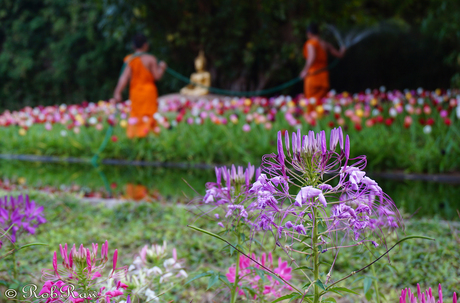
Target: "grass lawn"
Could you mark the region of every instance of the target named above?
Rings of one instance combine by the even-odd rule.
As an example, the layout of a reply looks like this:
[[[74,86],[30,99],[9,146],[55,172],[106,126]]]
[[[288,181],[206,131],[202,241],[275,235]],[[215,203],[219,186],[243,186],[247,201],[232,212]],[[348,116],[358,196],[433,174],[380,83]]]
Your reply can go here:
[[[216,231],[216,225],[195,218],[185,205],[166,200],[153,203],[122,203],[110,209],[101,204],[91,204],[80,200],[70,195],[48,195],[38,192],[30,191],[30,196],[39,204],[44,206],[47,222],[38,228],[36,235],[23,237],[20,241],[23,243],[36,242],[46,243],[50,246],[38,246],[23,250],[18,253],[21,271],[21,281],[25,284],[39,281],[41,268],[52,268],[52,251],[59,251],[59,244],[89,244],[108,240],[110,251],[117,248],[119,252],[119,261],[124,265],[129,265],[140,248],[147,244],[167,242],[168,246],[177,248],[179,258],[185,259],[186,268],[190,278],[200,273],[211,269],[226,273],[229,266],[234,263],[227,252],[220,251],[224,245],[217,240],[187,228],[187,223]],[[415,290],[416,284],[420,283],[422,288],[429,287],[436,289],[438,283],[442,283],[445,297],[451,297],[452,291],[460,291],[460,240],[451,230],[460,230],[460,223],[427,218],[406,220],[405,235],[422,235],[432,237],[436,241],[418,240],[408,240],[390,253],[390,263],[387,257],[380,260],[375,268],[380,290],[384,294],[388,302],[396,302],[399,298],[398,294],[402,288],[409,287]],[[177,285],[170,295],[174,302],[205,302],[224,301],[227,295],[226,290],[213,288],[206,290],[207,278],[194,281],[186,286]],[[337,280],[353,271],[365,266],[370,258],[369,252],[359,248],[341,250],[331,280]],[[348,302],[357,302],[364,298],[363,289],[364,277],[373,275],[369,269],[349,279],[345,284],[340,285],[355,289],[361,295],[349,297]],[[332,262],[333,255],[332,251],[324,254],[325,262]],[[396,234],[386,238],[389,246],[397,241]],[[293,276],[294,284],[300,286],[306,283]],[[3,259],[0,263],[0,268],[9,267]],[[380,254],[386,250],[381,246],[375,253]],[[268,241],[266,248],[270,251],[274,246]],[[280,251],[274,250],[274,256],[281,256]],[[303,259],[298,259],[298,263],[302,264]],[[0,279],[5,280],[5,271],[3,276]],[[398,236],[402,237],[403,233],[399,232]],[[372,286],[370,292],[375,291]],[[328,270],[325,265],[324,271]]]

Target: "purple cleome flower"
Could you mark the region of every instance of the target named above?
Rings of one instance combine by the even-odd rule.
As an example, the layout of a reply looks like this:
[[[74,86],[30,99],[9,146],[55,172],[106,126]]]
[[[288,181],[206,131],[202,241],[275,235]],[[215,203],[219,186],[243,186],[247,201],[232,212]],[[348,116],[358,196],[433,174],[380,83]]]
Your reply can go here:
[[[210,182],[206,184],[207,190],[201,202],[214,206],[210,212],[214,212],[213,218],[218,219],[226,219],[227,221],[240,220],[247,223],[251,222],[249,216],[256,205],[254,202],[254,195],[248,191],[252,186],[254,175],[258,178],[260,174],[260,169],[257,169],[249,163],[247,168],[232,166],[230,170],[225,167],[220,167],[215,169],[217,182]],[[224,222],[217,222],[220,227],[225,228]],[[272,202],[276,203],[275,198]],[[219,209],[221,213],[219,214]]]
[[[327,232],[343,232],[347,234],[353,234],[355,241],[364,240],[366,232],[379,232],[383,228],[395,229],[401,225],[399,213],[391,199],[385,194],[375,181],[366,176],[364,169],[366,165],[366,156],[350,159],[350,140],[348,136],[344,138],[341,128],[332,129],[329,143],[330,149],[327,148],[326,136],[324,130],[317,134],[311,131],[305,136],[301,135],[300,130],[290,137],[286,131],[284,141],[281,132],[278,133],[277,154],[270,154],[263,157],[261,174],[248,191],[257,195],[257,202],[256,209],[258,216],[255,220],[253,226],[258,230],[277,229],[279,234],[292,235],[292,233],[305,234],[312,229],[311,221],[316,213],[327,226]]]
[[[27,232],[31,234],[35,234],[36,228],[41,224],[45,223],[46,221],[43,214],[43,207],[36,204],[33,200],[31,202],[27,195],[25,196],[21,195],[16,198],[12,196],[8,197],[0,198],[0,228],[6,231],[14,224],[9,236],[12,243],[17,242],[17,236],[22,232]]]
[[[249,164],[247,168],[233,166],[229,169],[225,168],[216,168],[217,183],[208,183],[203,202],[215,206],[212,210],[214,218],[243,221],[255,231],[272,231],[279,238],[306,235],[312,231],[312,221],[320,218],[328,233],[337,232],[352,236],[353,240],[360,242],[366,241],[378,246],[377,242],[366,239],[369,233],[379,233],[384,228],[393,229],[401,226],[401,218],[392,200],[382,190],[375,181],[369,178],[364,170],[366,163],[365,155],[350,159],[350,138],[344,136],[340,127],[332,130],[328,148],[325,131],[317,133],[310,131],[304,137],[299,130],[290,136],[286,131],[284,137],[279,131],[277,145],[277,154],[268,154],[263,157],[261,169],[256,170]],[[226,226],[222,221],[217,224],[222,227]],[[222,209],[219,216],[215,209]]]

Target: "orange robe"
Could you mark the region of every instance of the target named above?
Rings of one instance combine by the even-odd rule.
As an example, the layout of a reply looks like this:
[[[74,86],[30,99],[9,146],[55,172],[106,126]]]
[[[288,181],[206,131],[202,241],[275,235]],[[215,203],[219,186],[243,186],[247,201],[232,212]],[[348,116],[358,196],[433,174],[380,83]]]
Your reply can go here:
[[[306,99],[315,98],[316,100],[316,104],[322,104],[321,100],[326,96],[329,90],[329,73],[327,69],[328,64],[328,60],[327,51],[322,47],[317,39],[309,39],[304,45],[303,50],[303,54],[306,59],[308,55],[308,50],[307,45],[312,45],[315,50],[315,59],[309,69],[307,75],[304,79],[304,91]]]
[[[148,196],[148,191],[146,187],[142,185],[129,183],[126,186],[126,198],[136,201],[138,201],[142,200]]]
[[[157,125],[153,115],[157,112],[158,104],[157,102],[158,94],[152,73],[144,65],[140,57],[129,58],[132,56],[126,56],[124,60],[127,63],[131,70],[131,76],[129,92],[129,97],[131,101],[131,110],[130,117],[127,129],[127,134],[128,138],[141,137],[146,137],[149,132],[154,130]]]

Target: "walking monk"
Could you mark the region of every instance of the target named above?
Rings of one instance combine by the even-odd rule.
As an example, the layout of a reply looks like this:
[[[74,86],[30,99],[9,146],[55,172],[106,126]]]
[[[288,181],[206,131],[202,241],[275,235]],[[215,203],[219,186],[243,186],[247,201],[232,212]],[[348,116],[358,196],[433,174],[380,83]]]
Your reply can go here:
[[[339,50],[337,50],[329,43],[320,38],[318,26],[316,23],[311,23],[307,29],[307,37],[308,39],[303,48],[303,54],[306,59],[306,64],[299,76],[304,79],[304,91],[306,99],[314,98],[317,106],[322,104],[322,99],[326,96],[329,89],[329,73],[327,69],[328,63],[328,51],[334,56],[340,58],[345,54],[345,47],[343,47]]]
[[[165,62],[157,63],[157,59],[153,56],[145,53],[149,47],[146,37],[140,33],[133,38],[133,45],[135,50],[134,54],[124,57],[125,66],[114,92],[114,99],[118,102],[122,101],[122,92],[130,81],[129,98],[131,102],[131,111],[127,129],[127,134],[128,138],[139,138],[146,137],[150,131],[156,132],[157,123],[153,116],[157,111],[158,104],[157,103],[158,94],[155,81],[161,79],[167,66]]]

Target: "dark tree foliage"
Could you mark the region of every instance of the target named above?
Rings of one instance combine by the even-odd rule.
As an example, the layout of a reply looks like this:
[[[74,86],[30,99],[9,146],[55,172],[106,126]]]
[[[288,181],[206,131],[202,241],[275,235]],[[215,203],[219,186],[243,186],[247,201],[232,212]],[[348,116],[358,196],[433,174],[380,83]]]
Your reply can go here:
[[[107,98],[116,81],[125,49],[124,45],[113,39],[105,39],[97,26],[102,16],[102,6],[89,1],[47,0],[0,0],[0,11],[1,35],[0,56],[0,93],[1,107],[18,107],[27,104],[49,104],[79,102],[87,98],[96,101],[102,98]]]
[[[187,76],[193,71],[193,60],[201,49],[205,51],[214,86],[241,91],[272,87],[296,77],[304,63],[301,48],[305,40],[305,27],[312,21],[318,21],[323,27],[324,37],[335,44],[333,36],[324,30],[325,23],[334,24],[338,29],[365,28],[386,22],[390,30],[365,40],[349,49],[347,55],[331,72],[331,83],[334,88],[354,92],[370,87],[384,86],[400,89],[422,86],[429,89],[450,86],[450,79],[458,69],[460,32],[459,26],[460,10],[458,0],[333,0],[249,0],[94,0],[0,0],[0,107],[18,107],[27,104],[47,104],[76,102],[86,99],[93,101],[110,98],[124,56],[131,51],[130,40],[133,33],[142,32],[148,36],[152,52],[172,68]],[[162,94],[176,91],[185,84],[168,75],[158,85]],[[297,94],[303,92],[300,84],[279,93]]]

